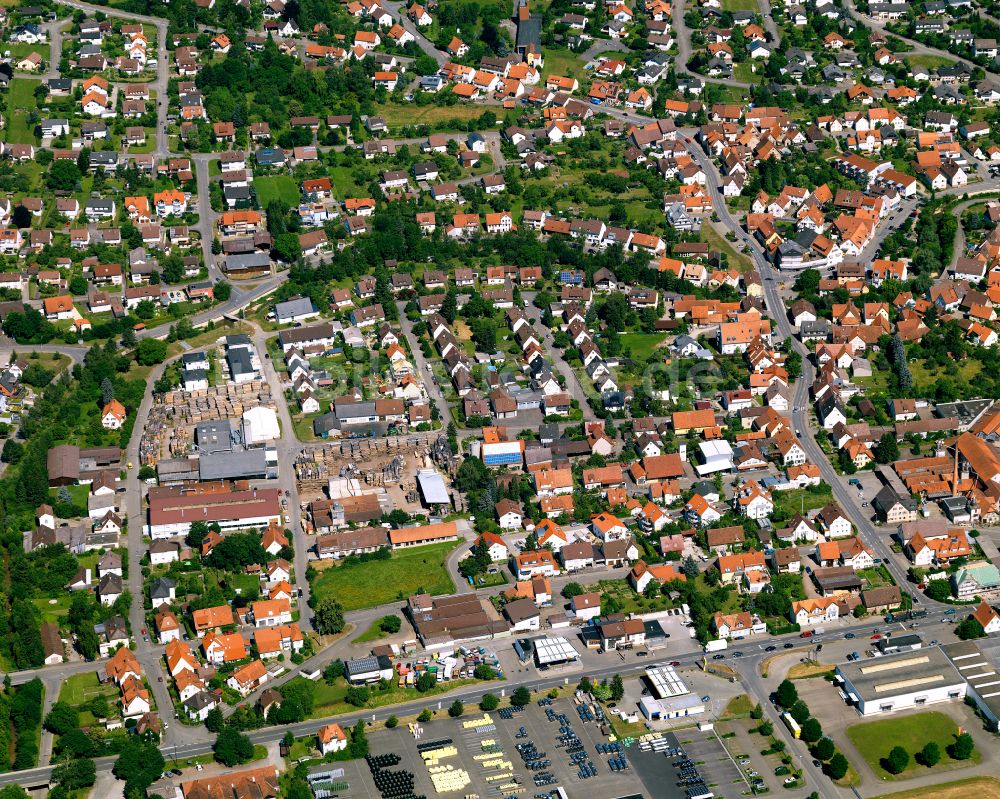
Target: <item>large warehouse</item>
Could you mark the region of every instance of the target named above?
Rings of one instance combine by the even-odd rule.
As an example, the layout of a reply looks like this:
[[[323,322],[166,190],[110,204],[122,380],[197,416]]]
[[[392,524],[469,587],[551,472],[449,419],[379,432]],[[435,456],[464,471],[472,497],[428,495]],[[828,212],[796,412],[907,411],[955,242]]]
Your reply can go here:
[[[942,646],[943,650],[968,683],[967,693],[983,716],[989,729],[995,732],[1000,728],[1000,675],[991,659],[984,654],[978,642],[972,641],[962,641]]]
[[[964,699],[967,689],[966,681],[940,647],[936,646],[842,664],[837,667],[836,678],[851,702],[862,716],[872,716],[945,701]]]

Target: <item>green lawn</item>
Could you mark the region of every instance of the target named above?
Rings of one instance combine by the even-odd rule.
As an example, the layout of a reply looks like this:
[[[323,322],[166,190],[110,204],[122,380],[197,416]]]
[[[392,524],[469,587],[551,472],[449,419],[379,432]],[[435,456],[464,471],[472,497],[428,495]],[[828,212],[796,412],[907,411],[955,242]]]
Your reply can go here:
[[[488,110],[501,117],[502,107],[487,108],[471,103],[459,104],[452,106],[426,105],[388,103],[376,106],[375,113],[384,117],[389,128],[411,125],[428,125],[443,129],[466,130],[464,123],[477,119]],[[452,120],[460,124],[452,125]]]
[[[748,83],[754,82],[755,78],[755,74],[752,69],[752,62],[747,61],[734,65],[734,79],[741,82]]]
[[[832,498],[832,489],[825,483],[817,487],[773,492],[773,497],[775,505],[774,519],[778,522],[783,522],[798,514],[821,508],[827,504]]]
[[[34,133],[33,126],[28,123],[27,115],[38,107],[34,94],[35,88],[40,85],[41,81],[37,79],[23,78],[14,78],[9,82],[8,103],[8,141],[22,144],[37,143]]]
[[[330,179],[335,195],[340,198],[355,198],[367,196],[369,192],[363,183],[359,183],[356,178],[356,171],[349,167],[333,167],[328,170],[327,174]]]
[[[431,697],[474,684],[480,681],[472,679],[460,679],[436,684],[433,688],[423,693],[418,692],[414,687],[399,687],[394,683],[385,691],[379,691],[376,687],[372,687],[369,701],[364,707],[369,708],[383,707],[426,698],[429,705]],[[345,698],[348,686],[344,679],[340,678],[331,685],[324,680],[312,683],[314,687],[314,706],[309,718],[323,718],[328,716],[358,711],[356,707],[346,703]],[[296,677],[292,682],[303,681],[302,677]]]
[[[76,706],[89,701],[99,694],[114,698],[117,694],[114,684],[101,684],[98,680],[96,671],[72,675],[66,678],[62,683],[57,701],[63,702]]]
[[[1000,799],[1000,780],[995,777],[986,776],[972,778],[888,794],[881,795],[873,799],[964,799],[973,795],[979,799]]]
[[[382,618],[373,621],[367,631],[353,640],[352,643],[366,643],[379,640],[389,635],[381,629]]]
[[[385,604],[422,592],[437,595],[454,593],[455,586],[445,567],[447,556],[458,545],[455,541],[398,550],[387,560],[377,560],[350,565],[333,566],[319,573],[313,581],[312,589],[319,600],[329,596],[336,597],[347,611]]]
[[[52,599],[41,597],[36,598],[32,600],[38,611],[42,622],[58,622],[67,615],[72,596],[64,593],[62,596]]]
[[[701,237],[712,249],[727,254],[728,266],[742,272],[749,271],[753,265],[751,259],[746,255],[737,251],[732,243],[719,234],[706,219],[701,229]]]
[[[757,0],[722,0],[722,10],[731,12],[736,11],[759,11],[759,6]]]
[[[645,361],[651,356],[658,346],[666,338],[666,334],[654,333],[627,333],[620,336],[623,353],[638,361]]]
[[[904,60],[914,67],[920,66],[929,71],[945,66],[953,65],[955,61],[946,57],[928,54],[922,54],[918,55],[906,55]]]
[[[934,771],[948,770],[970,766],[980,762],[981,754],[978,749],[974,751],[973,757],[966,761],[955,761],[947,755],[947,748],[954,740],[957,733],[957,725],[949,716],[939,712],[926,712],[917,714],[852,725],[847,730],[848,737],[869,764],[878,778],[889,780],[905,779]],[[910,764],[900,775],[893,775],[883,769],[881,762],[894,746],[902,746],[910,755]],[[941,751],[941,761],[931,769],[916,762],[914,755],[929,741],[937,742]]]
[[[254,186],[257,193],[259,203],[262,208],[266,209],[271,200],[278,199],[283,201],[290,206],[297,206],[299,199],[299,190],[297,181],[290,175],[274,175],[254,179]]]
[[[544,66],[542,70],[543,79],[552,75],[575,78],[582,82],[586,75],[583,69],[584,62],[580,55],[567,49],[546,48],[544,54]]]
[[[749,696],[745,694],[740,694],[730,700],[726,706],[720,718],[725,719],[733,719],[749,717],[754,705]]]

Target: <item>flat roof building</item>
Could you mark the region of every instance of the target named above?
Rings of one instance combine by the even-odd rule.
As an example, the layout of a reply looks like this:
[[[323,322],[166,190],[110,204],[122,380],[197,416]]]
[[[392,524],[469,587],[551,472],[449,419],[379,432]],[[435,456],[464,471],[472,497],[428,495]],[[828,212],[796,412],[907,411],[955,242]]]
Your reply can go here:
[[[1000,727],[1000,677],[996,665],[987,658],[977,641],[963,641],[942,646],[942,650],[967,683],[967,696],[971,699],[982,714],[990,730],[997,732]]]
[[[861,716],[873,716],[945,701],[964,699],[967,688],[966,681],[940,647],[931,647],[913,651],[906,651],[877,658],[845,663],[837,666],[835,679],[843,683],[843,689]]]

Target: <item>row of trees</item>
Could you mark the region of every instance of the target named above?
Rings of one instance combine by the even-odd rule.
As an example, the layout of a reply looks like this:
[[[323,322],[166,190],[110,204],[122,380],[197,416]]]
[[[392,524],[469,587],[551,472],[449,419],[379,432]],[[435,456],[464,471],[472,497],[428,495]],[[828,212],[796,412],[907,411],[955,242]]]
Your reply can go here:
[[[837,750],[833,741],[824,735],[820,722],[812,716],[808,706],[798,695],[797,689],[791,681],[787,679],[778,685],[776,692],[776,698],[778,702],[801,727],[800,738],[808,745],[813,756],[824,763],[823,770],[832,780],[839,780],[846,776],[849,769],[849,764],[845,756]],[[771,734],[774,726],[765,721],[758,729],[765,734]],[[765,726],[769,729],[766,733],[761,728]]]

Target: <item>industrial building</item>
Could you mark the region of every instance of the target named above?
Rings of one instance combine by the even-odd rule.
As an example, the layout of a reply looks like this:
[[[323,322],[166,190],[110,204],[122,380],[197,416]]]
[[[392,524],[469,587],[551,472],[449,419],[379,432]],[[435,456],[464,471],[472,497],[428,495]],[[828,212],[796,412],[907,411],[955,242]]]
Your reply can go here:
[[[524,441],[520,439],[508,440],[506,428],[484,428],[481,453],[484,464],[488,466],[519,466],[523,463]]]
[[[650,691],[639,699],[639,708],[643,715],[651,721],[672,719],[702,714],[706,711],[705,705],[698,696],[692,693],[672,666],[657,666],[646,669],[644,681]]]
[[[1000,731],[1000,676],[995,665],[987,658],[978,642],[972,641],[964,641],[942,646],[943,651],[967,683],[967,697],[972,700],[984,719],[988,728],[994,732]]]
[[[527,662],[533,658],[540,671],[554,667],[576,662],[579,658],[579,653],[566,638],[559,636],[547,636],[533,639],[519,639],[514,642],[514,650],[522,662]]]
[[[850,702],[862,716],[873,716],[940,702],[962,699],[966,696],[967,682],[940,647],[936,646],[842,664],[836,668],[835,681],[841,685]]]

